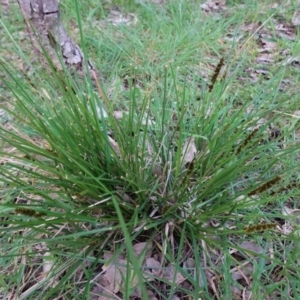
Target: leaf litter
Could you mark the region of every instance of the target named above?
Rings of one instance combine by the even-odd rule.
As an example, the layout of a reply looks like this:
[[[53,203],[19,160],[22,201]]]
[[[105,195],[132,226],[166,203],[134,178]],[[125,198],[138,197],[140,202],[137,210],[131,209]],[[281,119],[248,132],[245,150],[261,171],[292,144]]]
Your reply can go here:
[[[119,292],[123,293],[125,288],[125,282],[129,280],[125,276],[129,276],[130,287],[133,291],[131,297],[137,297],[140,299],[142,296],[137,275],[134,272],[132,264],[126,259],[124,255],[120,255],[116,258],[111,252],[107,252],[103,255],[103,259],[108,262],[103,265],[101,274],[92,282],[96,283],[96,287],[93,290],[93,294],[98,296],[98,299],[108,299],[104,297],[117,297]],[[146,283],[159,280],[164,284],[169,285],[175,284],[178,285],[182,283],[186,280],[182,273],[177,270],[173,264],[169,264],[164,267],[152,254],[153,246],[151,242],[141,242],[133,245],[134,252],[138,260],[142,259],[141,264],[142,277]],[[151,294],[150,290],[148,294]],[[117,299],[119,298],[112,298]]]

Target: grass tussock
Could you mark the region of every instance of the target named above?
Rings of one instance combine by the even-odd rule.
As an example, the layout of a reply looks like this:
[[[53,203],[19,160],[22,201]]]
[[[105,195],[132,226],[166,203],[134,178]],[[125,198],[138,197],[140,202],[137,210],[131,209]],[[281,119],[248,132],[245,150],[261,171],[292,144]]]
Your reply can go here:
[[[248,87],[241,84],[240,67],[247,68],[248,58],[232,56],[230,48],[223,51],[221,59],[208,77],[201,79],[195,71],[195,61],[189,55],[199,46],[197,36],[184,48],[185,34],[180,32],[184,27],[174,24],[181,39],[174,41],[179,57],[173,63],[170,44],[163,56],[158,55],[161,41],[159,35],[143,55],[152,57],[158,64],[157,69],[145,64],[138,46],[133,53],[125,40],[122,49],[107,43],[111,61],[115,62],[115,78],[108,78],[112,84],[94,78],[74,79],[66,69],[63,73],[41,71],[33,64],[30,76],[5,60],[0,60],[6,94],[0,104],[10,122],[3,122],[0,130],[1,146],[1,239],[4,245],[1,251],[1,257],[5,271],[2,283],[17,287],[12,290],[23,299],[89,299],[96,295],[109,297],[149,299],[154,295],[158,299],[186,298],[233,299],[234,294],[244,289],[253,294],[278,295],[288,287],[293,290],[289,295],[297,295],[298,262],[294,259],[297,252],[298,240],[297,214],[294,206],[288,210],[283,208],[299,199],[298,185],[299,152],[296,135],[299,123],[286,121],[284,112],[293,111],[298,98],[286,99],[280,91],[287,71],[285,67],[278,67],[274,76],[262,81],[248,93]],[[188,26],[186,11],[191,9],[190,4],[182,4],[185,10],[181,10],[173,3],[163,12],[157,12],[153,6],[140,3],[136,10],[145,13],[144,26],[149,26],[153,14],[163,19],[169,14]],[[134,37],[131,42],[140,45],[136,26],[126,33],[118,27],[118,38],[123,41],[125,34]],[[94,14],[105,14],[95,1],[91,1]],[[94,47],[97,42],[93,37],[87,37],[87,49]],[[212,25],[208,20],[203,30],[216,35],[219,30],[211,31]],[[223,67],[228,75],[217,81]],[[290,280],[278,283],[279,273]],[[164,25],[165,33],[171,32],[167,21]],[[2,295],[8,295],[10,289],[1,288]],[[67,0],[62,6],[66,9],[71,3]],[[158,28],[154,26],[152,34],[156,36]],[[190,36],[194,36],[193,28],[189,26]],[[238,276],[241,272],[248,285]],[[106,33],[112,34],[108,25]],[[125,58],[130,55],[130,65]],[[209,56],[202,56],[204,63]],[[231,49],[237,46],[232,41]],[[281,134],[272,135],[273,130]]]

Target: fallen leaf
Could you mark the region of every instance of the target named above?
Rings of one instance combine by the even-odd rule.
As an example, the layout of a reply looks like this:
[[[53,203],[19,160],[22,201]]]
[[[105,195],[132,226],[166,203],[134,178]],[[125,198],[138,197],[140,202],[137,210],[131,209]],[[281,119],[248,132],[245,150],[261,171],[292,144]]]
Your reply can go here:
[[[207,1],[200,5],[201,9],[202,9],[208,12],[216,10],[225,10],[226,0],[207,0]]]
[[[243,249],[248,250],[255,253],[260,254],[264,252],[264,249],[262,247],[251,241],[244,241],[243,243],[238,246]]]
[[[151,242],[141,242],[143,243],[138,243],[134,245],[133,244],[133,249],[136,256],[139,257],[142,253],[145,254],[145,258],[150,257],[151,255],[152,248],[153,246]]]
[[[291,23],[295,26],[300,26],[300,11],[295,11],[295,12],[292,18]]]
[[[263,50],[264,51],[270,52],[273,51],[277,49],[277,44],[276,42],[272,40],[272,36],[270,36],[266,34],[261,34],[260,37],[261,37],[260,40],[262,47],[263,48],[259,51]]]
[[[286,216],[290,216],[289,221],[290,222],[286,221],[285,223],[282,227],[282,230],[284,234],[289,234],[293,232],[295,234],[299,236],[300,236],[300,230],[298,229],[300,222],[300,209],[291,209],[286,206],[284,206],[282,210],[282,214]]]
[[[155,259],[151,257],[146,259],[146,267],[148,271],[148,273],[152,274],[154,276],[160,276],[162,272],[162,268],[160,263]]]
[[[109,283],[106,285],[106,289],[114,293],[118,293],[119,292],[122,281],[122,276],[123,278],[126,274],[126,264],[128,268],[128,265],[126,260],[119,259],[114,263],[112,264],[106,269],[105,274],[101,275],[99,279],[102,282]]]
[[[121,154],[120,149],[117,142],[109,136],[108,137],[108,138],[110,145],[115,152],[117,156],[120,156]]]
[[[263,55],[259,55],[256,60],[259,63],[273,63],[274,61],[274,55],[272,54],[261,54]],[[264,72],[269,73],[268,71],[264,70]],[[257,73],[257,70],[256,71]]]
[[[126,26],[131,25],[135,25],[138,21],[136,14],[130,13],[123,14],[117,9],[115,10],[111,10],[108,20],[110,22],[115,26],[126,25]]]
[[[295,112],[293,113],[295,117],[296,116],[298,118],[300,118],[300,110],[295,110],[297,111],[293,111]]]
[[[187,259],[184,264],[185,268],[189,269],[194,268],[195,268],[195,260],[192,258],[187,258]]]
[[[102,287],[106,287],[110,285],[110,282],[106,275],[101,275],[99,278],[99,283]]]
[[[170,283],[176,282],[175,283],[175,284],[179,284],[186,280],[186,278],[178,271],[180,270],[176,270],[174,266],[170,264],[164,271],[164,276],[162,277]]]
[[[104,252],[103,257],[103,259],[107,261],[111,259],[113,256],[114,255],[110,252]]]
[[[194,159],[197,152],[197,151],[195,143],[195,138],[193,137],[189,137],[185,142],[182,148],[182,155],[181,160],[183,165],[186,165],[187,163],[191,163]]]

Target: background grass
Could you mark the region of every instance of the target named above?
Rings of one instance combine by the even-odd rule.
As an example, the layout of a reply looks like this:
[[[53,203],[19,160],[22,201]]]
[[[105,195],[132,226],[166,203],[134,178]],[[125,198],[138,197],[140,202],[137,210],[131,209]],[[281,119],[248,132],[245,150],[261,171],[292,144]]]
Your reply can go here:
[[[59,78],[42,70],[30,55],[31,47],[25,33],[18,8],[12,4],[8,16],[1,18],[2,31],[6,33],[0,53],[6,62],[1,61],[1,97],[3,113],[2,117],[1,144],[3,156],[1,202],[1,263],[3,270],[0,285],[4,299],[14,296],[22,299],[91,299],[99,286],[97,279],[105,260],[104,250],[112,253],[115,260],[122,255],[126,257],[126,272],[118,298],[129,299],[133,292],[131,270],[138,274],[144,299],[153,290],[157,299],[171,299],[175,296],[208,299],[297,299],[299,295],[299,241],[297,220],[298,198],[298,100],[297,96],[299,43],[299,30],[292,23],[297,1],[278,6],[272,1],[227,2],[226,6],[202,8],[196,1],[169,1],[159,5],[146,1],[101,2],[92,0],[81,3],[66,0],[61,2],[62,20],[71,36],[84,47],[104,78],[103,86],[111,105],[110,109],[129,111],[128,117],[116,122],[112,116],[100,121],[96,112],[97,94],[90,93],[86,102],[89,81],[75,87],[77,94],[64,90]],[[177,273],[167,282],[165,277],[141,284],[144,274],[138,271],[143,260],[136,261],[133,245],[144,241],[149,244],[153,238],[152,255],[160,255],[163,270],[168,270],[168,263],[173,263],[189,284],[176,284]],[[187,139],[195,137],[197,156],[185,170],[182,161]],[[208,91],[216,67],[222,56],[226,61],[212,92]],[[117,140],[122,155],[117,155],[108,145],[109,135]],[[121,15],[134,23],[113,25]],[[78,11],[80,15],[84,40],[79,40]],[[142,125],[147,114],[155,124]],[[258,225],[267,223],[274,227],[265,230]],[[74,87],[74,83],[67,75],[67,85]],[[188,268],[186,257],[194,263]]]

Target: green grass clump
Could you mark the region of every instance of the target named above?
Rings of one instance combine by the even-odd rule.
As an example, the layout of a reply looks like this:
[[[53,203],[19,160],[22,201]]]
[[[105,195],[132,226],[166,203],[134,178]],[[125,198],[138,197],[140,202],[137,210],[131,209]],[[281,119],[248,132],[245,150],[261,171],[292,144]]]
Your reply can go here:
[[[199,79],[197,74],[191,74],[192,62],[180,54],[180,58],[188,64],[180,69],[168,59],[168,54],[160,60],[158,70],[148,70],[146,66],[124,64],[124,56],[117,62],[125,67],[116,72],[120,78],[126,75],[126,84],[113,92],[88,76],[77,84],[66,70],[61,75],[54,71],[33,73],[30,79],[4,60],[0,61],[1,68],[5,74],[3,81],[13,100],[13,107],[3,102],[0,107],[10,115],[10,125],[4,124],[0,130],[2,160],[0,165],[1,187],[1,260],[5,270],[0,285],[12,286],[21,299],[86,299],[94,291],[99,267],[108,262],[104,255],[108,250],[113,253],[113,262],[123,254],[126,268],[120,298],[129,299],[133,293],[138,279],[142,299],[147,299],[149,290],[158,290],[157,297],[168,300],[177,295],[211,300],[214,294],[231,300],[234,287],[241,289],[242,283],[232,277],[234,267],[249,272],[243,263],[244,257],[252,265],[252,295],[289,294],[288,285],[293,289],[293,296],[298,294],[298,262],[294,260],[299,246],[296,225],[290,234],[276,234],[277,227],[291,216],[281,213],[285,203],[292,198],[298,201],[298,147],[295,135],[297,122],[286,122],[286,113],[294,110],[298,99],[281,97],[280,88],[286,75],[286,67],[278,66],[274,76],[247,93],[242,86],[237,87],[239,68],[248,64],[246,59],[234,58],[228,49],[228,55],[219,56],[208,79]],[[144,259],[136,257],[134,245],[139,242],[151,244],[154,252],[162,256],[161,267],[166,269],[169,263],[175,266],[174,276],[168,283],[157,276],[156,282],[150,281],[143,271]],[[289,279],[289,284],[273,282],[271,278],[277,272]],[[260,246],[261,252],[243,247],[242,242],[251,240]],[[176,282],[178,273],[183,274],[190,286],[182,286]],[[122,118],[116,118],[114,111],[120,107],[124,110]],[[186,258],[194,260],[195,264],[188,269]],[[271,255],[269,250],[272,243],[275,250]],[[122,102],[111,95],[121,95]],[[24,280],[25,274],[30,274],[31,278]],[[52,266],[45,272],[46,264]],[[5,296],[10,291],[2,289]],[[232,255],[232,248],[239,254]]]

